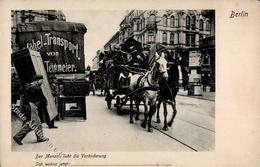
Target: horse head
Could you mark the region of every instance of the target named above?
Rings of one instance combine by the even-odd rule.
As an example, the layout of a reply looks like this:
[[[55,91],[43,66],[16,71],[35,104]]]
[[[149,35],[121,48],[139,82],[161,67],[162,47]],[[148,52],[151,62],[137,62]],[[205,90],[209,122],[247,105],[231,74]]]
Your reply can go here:
[[[167,81],[168,77],[167,66],[167,61],[165,57],[165,55],[163,52],[160,57],[156,60],[156,64],[160,77],[162,77],[166,79]]]

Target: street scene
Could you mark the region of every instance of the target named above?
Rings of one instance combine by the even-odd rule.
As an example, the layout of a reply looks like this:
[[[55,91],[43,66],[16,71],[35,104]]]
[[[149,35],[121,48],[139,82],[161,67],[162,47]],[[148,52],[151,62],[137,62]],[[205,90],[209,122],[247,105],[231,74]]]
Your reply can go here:
[[[140,126],[141,121],[138,121],[130,125],[128,115],[129,106],[125,106],[123,115],[117,115],[115,108],[108,110],[103,96],[100,96],[98,91],[96,96],[91,95],[86,98],[87,112],[87,122],[82,118],[67,118],[62,121],[57,121],[56,125],[60,128],[54,130],[48,129],[47,125],[43,125],[45,134],[49,137],[53,145],[60,151],[102,151],[106,152],[113,151],[213,151],[215,147],[215,118],[214,107],[215,103],[213,97],[212,99],[213,94],[209,92],[207,99],[201,99],[194,97],[179,95],[177,97],[178,114],[177,115],[173,125],[168,132],[162,130],[163,124],[156,123],[154,118],[153,126],[157,129],[152,134],[148,133]],[[16,145],[13,140],[13,151],[29,151],[33,150],[42,151],[52,151],[48,143],[43,143],[37,144],[35,141],[35,136],[32,132],[23,140],[24,146]],[[21,126],[21,122],[18,120],[12,120],[16,122],[12,126]],[[160,110],[160,115],[163,121],[163,109]],[[141,119],[143,118],[143,110],[142,112]],[[12,134],[16,133],[15,129]]]
[[[215,19],[215,10],[138,10],[116,11],[71,11],[49,10],[14,10],[12,14],[12,56],[11,77],[12,84],[11,130],[12,151],[26,152],[47,151],[61,152],[72,151],[106,152],[121,151],[184,151],[195,152],[215,150]]]

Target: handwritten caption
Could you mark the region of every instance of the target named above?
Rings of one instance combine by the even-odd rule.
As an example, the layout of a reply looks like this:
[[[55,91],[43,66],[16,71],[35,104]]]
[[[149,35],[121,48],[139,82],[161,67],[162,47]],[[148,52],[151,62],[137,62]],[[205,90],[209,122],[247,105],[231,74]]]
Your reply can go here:
[[[89,158],[96,159],[106,159],[107,157],[108,156],[104,154],[88,153],[90,154],[84,153],[78,153],[80,154],[74,153],[75,154],[67,153],[49,154],[39,154],[37,153],[34,158],[36,160],[35,165],[35,166],[54,167],[64,167],[71,166],[71,161],[74,160],[91,159]]]

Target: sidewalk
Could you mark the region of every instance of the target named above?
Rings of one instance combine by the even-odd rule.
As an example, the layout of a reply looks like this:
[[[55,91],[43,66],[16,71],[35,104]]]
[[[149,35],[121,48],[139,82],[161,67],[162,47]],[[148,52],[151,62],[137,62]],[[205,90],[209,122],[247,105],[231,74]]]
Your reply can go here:
[[[202,92],[202,96],[192,96],[190,95],[188,96],[188,90],[184,91],[183,89],[180,89],[178,93],[178,95],[183,96],[185,96],[193,98],[202,99],[204,100],[215,101],[215,92]]]

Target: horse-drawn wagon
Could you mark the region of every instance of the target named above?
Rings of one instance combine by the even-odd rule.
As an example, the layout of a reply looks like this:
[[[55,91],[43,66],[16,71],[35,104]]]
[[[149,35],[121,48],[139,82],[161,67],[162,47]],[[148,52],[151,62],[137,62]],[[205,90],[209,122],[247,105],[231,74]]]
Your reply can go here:
[[[156,45],[151,47],[147,55],[142,47],[142,44],[136,41],[132,38],[121,44],[120,49],[115,50],[110,52],[105,56],[103,64],[105,68],[104,72],[105,80],[105,92],[107,105],[110,110],[112,105],[112,101],[115,101],[114,107],[115,106],[118,114],[122,114],[121,109],[123,106],[130,105],[130,123],[133,123],[133,101],[137,108],[137,112],[135,119],[138,120],[139,118],[139,106],[141,102],[143,102],[145,111],[144,115],[144,119],[142,125],[145,129],[148,120],[148,131],[151,131],[151,119],[156,110],[156,104],[158,92],[159,84],[158,86],[159,81],[163,76],[167,74],[167,62],[163,54],[159,57],[158,53],[161,53],[164,48],[160,45]]]
[[[121,114],[121,108],[126,105],[128,105],[129,100],[131,96],[136,92],[129,89],[130,83],[130,77],[135,74],[144,74],[147,70],[147,68],[144,68],[144,63],[146,58],[143,52],[142,44],[132,38],[131,38],[120,45],[115,46],[112,51],[105,51],[101,53],[101,57],[102,57],[100,65],[103,77],[102,76],[103,81],[102,85],[104,86],[107,105],[108,108],[110,109],[112,105],[112,101],[115,101],[114,107],[115,106],[119,115]]]

